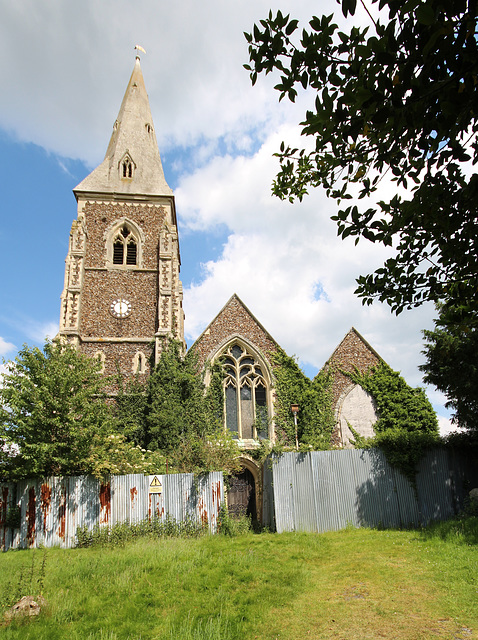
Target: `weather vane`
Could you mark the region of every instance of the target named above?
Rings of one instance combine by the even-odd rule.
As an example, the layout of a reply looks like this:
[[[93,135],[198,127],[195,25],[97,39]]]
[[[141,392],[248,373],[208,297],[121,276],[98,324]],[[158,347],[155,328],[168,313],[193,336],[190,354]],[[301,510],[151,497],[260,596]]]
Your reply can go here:
[[[140,59],[140,54],[139,52],[146,54],[146,53],[145,49],[141,46],[137,44],[134,48],[136,51],[137,52],[136,55],[137,58]]]

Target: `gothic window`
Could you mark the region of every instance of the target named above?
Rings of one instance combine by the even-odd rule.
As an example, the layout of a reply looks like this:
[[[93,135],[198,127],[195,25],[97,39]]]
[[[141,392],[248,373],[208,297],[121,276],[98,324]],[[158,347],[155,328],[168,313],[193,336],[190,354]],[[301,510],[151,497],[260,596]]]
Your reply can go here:
[[[134,374],[142,374],[146,373],[146,355],[142,352],[137,352],[133,359],[133,365],[132,369]]]
[[[115,236],[113,242],[113,265],[122,265],[137,266],[137,240],[135,236],[125,223]]]
[[[224,373],[225,417],[226,427],[235,436],[240,439],[264,439],[269,437],[268,429],[269,417],[267,400],[268,392],[268,385],[263,373],[263,367],[250,350],[236,341],[222,353]]]
[[[129,179],[133,178],[134,167],[131,159],[129,155],[125,155],[120,163],[120,174],[123,179]]]
[[[142,253],[145,240],[144,234],[140,227],[131,219],[124,217],[125,218],[115,220],[105,231],[104,235],[106,254],[106,268],[134,268],[143,266],[143,255]]]

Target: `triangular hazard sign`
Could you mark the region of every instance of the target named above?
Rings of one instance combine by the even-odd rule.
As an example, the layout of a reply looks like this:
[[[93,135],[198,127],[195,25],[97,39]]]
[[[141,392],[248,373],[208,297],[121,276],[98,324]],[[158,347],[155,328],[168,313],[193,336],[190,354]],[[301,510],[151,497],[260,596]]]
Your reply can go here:
[[[162,484],[158,477],[159,476],[149,476],[149,493],[152,494],[157,494],[161,495],[162,493]]]

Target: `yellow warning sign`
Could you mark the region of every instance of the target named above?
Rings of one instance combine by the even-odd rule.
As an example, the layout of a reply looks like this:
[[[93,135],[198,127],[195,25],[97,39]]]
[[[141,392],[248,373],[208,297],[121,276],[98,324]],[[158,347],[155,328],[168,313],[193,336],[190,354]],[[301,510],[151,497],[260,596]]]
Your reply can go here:
[[[152,494],[156,494],[161,495],[162,493],[162,484],[157,476],[149,476],[149,493]]]

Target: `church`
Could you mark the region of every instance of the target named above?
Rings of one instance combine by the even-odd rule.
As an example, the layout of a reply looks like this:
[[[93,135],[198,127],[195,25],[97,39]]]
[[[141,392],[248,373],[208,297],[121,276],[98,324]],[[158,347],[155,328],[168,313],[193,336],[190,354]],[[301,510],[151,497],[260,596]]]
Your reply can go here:
[[[158,363],[164,338],[172,336],[185,346],[184,331],[183,293],[180,278],[180,255],[174,194],[165,179],[140,62],[137,56],[103,161],[73,190],[77,203],[77,218],[72,223],[65,267],[64,287],[61,298],[60,337],[88,355],[99,358],[105,375],[148,376],[150,362]],[[233,433],[244,450],[254,448],[262,438],[274,441],[274,382],[270,354],[280,347],[240,298],[231,291],[231,296],[193,345],[202,366],[221,358],[224,368],[224,405],[225,427]],[[351,382],[345,372],[357,369],[364,372],[382,359],[353,327],[332,354],[325,366],[334,366],[337,371],[332,388],[336,425],[332,442],[338,446],[347,446],[351,437],[350,426],[363,435],[372,435],[376,415],[372,399],[361,387]],[[243,463],[257,481],[258,471],[245,454]],[[258,413],[267,419],[258,420]]]

